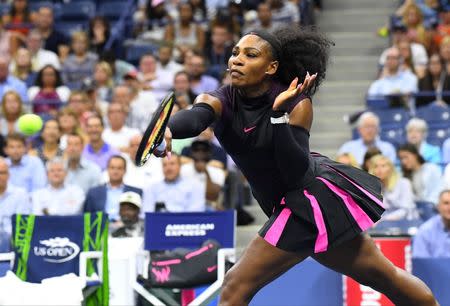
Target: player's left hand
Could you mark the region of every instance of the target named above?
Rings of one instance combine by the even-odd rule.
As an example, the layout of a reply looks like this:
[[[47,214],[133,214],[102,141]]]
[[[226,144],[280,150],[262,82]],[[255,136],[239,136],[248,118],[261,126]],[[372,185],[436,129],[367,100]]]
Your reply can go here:
[[[282,106],[293,99],[297,98],[300,94],[312,86],[313,83],[317,76],[317,73],[311,75],[307,72],[303,83],[298,84],[298,77],[295,78],[291,83],[288,89],[280,93],[276,98],[273,105],[272,110],[280,110]]]

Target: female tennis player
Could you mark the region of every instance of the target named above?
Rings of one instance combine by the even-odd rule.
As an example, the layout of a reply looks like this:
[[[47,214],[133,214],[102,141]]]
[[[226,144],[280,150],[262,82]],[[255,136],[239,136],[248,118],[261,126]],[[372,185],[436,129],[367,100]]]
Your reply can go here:
[[[219,141],[248,179],[254,196],[269,219],[250,244],[235,266],[227,273],[220,298],[220,305],[247,305],[258,290],[309,256],[328,267],[353,278],[359,282],[383,293],[397,305],[437,305],[432,293],[419,279],[396,267],[385,258],[365,231],[379,220],[384,210],[382,204],[381,185],[378,179],[358,169],[337,163],[319,154],[309,152],[309,136],[313,115],[311,98],[325,76],[330,42],[320,34],[313,31],[290,27],[271,33],[256,31],[243,36],[235,46],[228,62],[231,84],[209,93],[198,96],[192,109],[176,113],[171,119],[165,132],[166,152],[170,151],[171,138],[192,138],[212,124]]]

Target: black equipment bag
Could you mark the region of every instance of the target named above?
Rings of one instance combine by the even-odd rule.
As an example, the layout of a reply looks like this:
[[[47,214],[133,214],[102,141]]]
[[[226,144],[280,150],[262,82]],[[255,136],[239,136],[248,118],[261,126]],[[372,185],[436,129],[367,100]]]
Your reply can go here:
[[[172,251],[168,251],[161,253],[151,253],[151,261],[148,270],[149,277],[147,282],[150,287],[177,288],[191,288],[212,283],[217,279],[217,254],[220,247],[219,243],[213,240],[206,240],[200,248],[192,250],[188,249],[175,249]]]

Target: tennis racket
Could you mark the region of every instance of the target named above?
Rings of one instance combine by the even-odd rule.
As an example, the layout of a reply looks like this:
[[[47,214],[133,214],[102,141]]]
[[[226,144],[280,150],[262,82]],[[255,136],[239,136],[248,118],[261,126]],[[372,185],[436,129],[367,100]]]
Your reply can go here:
[[[158,108],[154,113],[148,126],[144,134],[136,154],[135,161],[136,166],[143,166],[150,157],[157,147],[163,142],[164,138],[164,133],[168,123],[169,118],[173,108],[175,101],[175,97],[173,92],[170,92],[161,102]]]

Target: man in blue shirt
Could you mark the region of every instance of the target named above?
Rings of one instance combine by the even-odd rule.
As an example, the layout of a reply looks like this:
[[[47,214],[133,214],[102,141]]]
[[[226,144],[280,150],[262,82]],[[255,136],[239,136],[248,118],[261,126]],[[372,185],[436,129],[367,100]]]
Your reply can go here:
[[[357,125],[358,131],[360,135],[360,138],[346,142],[341,147],[338,152],[338,154],[351,153],[357,161],[359,165],[363,164],[364,155],[369,148],[377,148],[381,151],[383,155],[387,156],[392,162],[396,162],[396,151],[393,145],[388,142],[380,140],[379,135],[379,119],[377,115],[371,112],[365,112],[359,117]]]
[[[7,136],[6,141],[5,153],[6,153],[8,157],[6,161],[9,167],[10,175],[10,182],[15,186],[23,188],[28,192],[32,192],[45,186],[47,182],[47,178],[45,168],[42,162],[38,157],[30,156],[26,153],[26,141],[23,135],[16,133],[12,133]]]
[[[199,54],[194,54],[190,59],[186,65],[187,69],[186,70],[190,77],[191,81],[191,85],[192,91],[196,94],[200,94],[206,92],[213,91],[219,87],[219,82],[213,77],[209,75],[205,74],[206,69],[205,64],[205,60],[204,56]]]
[[[9,239],[12,230],[11,225],[11,218],[13,214],[27,214],[31,212],[31,205],[28,194],[24,189],[16,187],[8,183],[10,177],[9,168],[6,160],[0,157],[0,252],[4,252],[9,250]]]
[[[393,47],[387,50],[386,61],[384,67],[382,76],[377,80],[371,84],[368,93],[369,96],[382,96],[394,94],[402,94],[407,95],[418,91],[418,79],[410,70],[402,70],[400,65],[402,59],[398,48]]]
[[[450,257],[450,189],[442,191],[439,197],[439,202],[437,206],[439,214],[430,219],[421,226],[413,240],[413,257],[426,258]]]
[[[101,168],[94,163],[83,158],[82,155],[84,144],[83,138],[78,134],[69,134],[67,137],[67,146],[65,151],[65,155],[67,160],[67,164],[68,170],[66,180],[67,183],[77,185],[82,188],[85,193],[87,193],[89,189],[98,185],[101,183]]]
[[[102,118],[98,115],[92,115],[87,119],[86,124],[86,128],[89,139],[89,143],[85,147],[83,151],[82,157],[97,164],[102,170],[106,169],[108,161],[113,155],[119,154],[119,152],[111,146],[103,141],[102,135],[104,128],[104,123]]]
[[[123,179],[126,172],[126,161],[121,155],[114,155],[109,160],[107,166],[107,170],[109,178],[109,182],[96,187],[91,188],[87,193],[84,205],[84,212],[91,212],[102,211],[108,213],[110,221],[116,221],[120,220],[119,211],[119,201],[121,194],[128,191],[132,191],[142,195],[142,190],[125,184],[123,183]]]
[[[23,103],[28,103],[27,87],[26,87],[25,83],[18,79],[10,75],[9,74],[9,60],[5,58],[0,58],[0,100],[6,92],[11,90],[17,92],[21,98]]]

